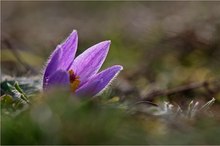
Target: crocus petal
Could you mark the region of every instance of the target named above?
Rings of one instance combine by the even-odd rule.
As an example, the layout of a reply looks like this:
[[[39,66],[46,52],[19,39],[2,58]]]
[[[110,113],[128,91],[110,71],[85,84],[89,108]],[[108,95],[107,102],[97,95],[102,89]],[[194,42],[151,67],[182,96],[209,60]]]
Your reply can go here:
[[[48,60],[44,71],[43,80],[43,86],[45,86],[45,83],[49,76],[55,72],[56,70],[60,69],[64,70],[68,70],[68,69],[71,65],[74,59],[76,53],[78,42],[78,38],[77,31],[73,30],[73,31],[69,36],[62,44],[58,45],[54,51],[51,55]]]
[[[65,86],[69,85],[69,76],[67,72],[63,70],[58,70],[55,72],[50,76],[49,77],[45,84],[44,90],[45,89],[49,87],[56,86]]]
[[[87,82],[81,87],[80,88],[76,90],[76,95],[79,96],[93,96],[99,93],[106,88],[109,84],[114,78],[123,68],[123,67],[119,65],[115,65],[105,70],[94,76]]]
[[[55,50],[49,58],[45,69],[44,71],[43,80],[43,89],[45,86],[46,82],[51,74],[52,74],[57,70],[59,63],[59,62],[61,55],[61,51],[62,50],[58,49],[56,50]]]
[[[101,67],[107,55],[110,45],[110,41],[104,41],[102,42],[97,44],[91,47],[84,52],[75,59],[71,68],[72,69],[73,69],[75,73],[79,76],[80,76],[80,80],[81,82],[80,86],[85,83],[88,79],[90,77],[97,73],[98,71]]]
[[[62,51],[62,57],[60,58],[59,69],[68,70],[71,66],[73,62],[77,49],[78,43],[78,35],[76,30],[73,30],[71,34],[69,36],[62,44],[58,45],[56,49],[61,49]]]

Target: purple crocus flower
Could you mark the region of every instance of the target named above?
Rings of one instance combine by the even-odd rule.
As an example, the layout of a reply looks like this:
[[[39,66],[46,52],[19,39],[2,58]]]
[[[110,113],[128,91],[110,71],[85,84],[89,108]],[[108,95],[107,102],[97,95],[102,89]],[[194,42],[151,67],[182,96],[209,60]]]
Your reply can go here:
[[[75,58],[78,42],[78,38],[77,31],[73,30],[69,37],[62,43],[56,47],[56,48],[52,53],[48,60],[46,67],[44,71],[43,80],[43,89],[47,89],[53,86],[64,86],[70,88],[72,92],[75,92],[79,96],[93,96],[103,91],[114,78],[123,68],[123,67],[119,65],[115,65],[104,70],[99,73],[98,72],[102,65],[108,53],[111,41],[104,41],[97,44],[89,48],[84,52]]]

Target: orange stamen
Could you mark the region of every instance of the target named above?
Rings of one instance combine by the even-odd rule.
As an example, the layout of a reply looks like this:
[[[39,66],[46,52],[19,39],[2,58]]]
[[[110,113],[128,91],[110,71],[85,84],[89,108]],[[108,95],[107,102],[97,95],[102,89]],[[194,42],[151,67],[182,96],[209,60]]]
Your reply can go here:
[[[79,76],[77,76],[75,75],[73,70],[69,70],[70,83],[70,87],[73,92],[75,92],[75,91],[78,87],[80,83]]]

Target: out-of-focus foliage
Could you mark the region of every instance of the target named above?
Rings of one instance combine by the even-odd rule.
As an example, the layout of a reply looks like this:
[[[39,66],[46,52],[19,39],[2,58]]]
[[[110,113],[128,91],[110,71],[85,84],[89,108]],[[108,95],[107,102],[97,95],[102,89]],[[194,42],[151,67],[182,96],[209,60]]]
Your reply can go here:
[[[13,83],[15,84],[13,85],[6,81],[5,81],[1,83],[1,92],[3,92],[1,96],[1,100],[2,114],[6,114],[11,115],[18,109],[22,109],[23,108],[29,104],[29,101],[26,95],[23,91],[19,86],[17,82]]]
[[[27,97],[17,83],[13,87],[10,82],[4,81],[0,89],[4,90],[4,94],[1,98],[1,119],[2,127],[1,131],[2,137],[2,144],[217,144],[220,142],[218,137],[215,135],[219,135],[220,128],[218,123],[220,119],[215,117],[215,115],[210,115],[211,110],[209,109],[213,100],[204,105],[200,103],[195,103],[191,102],[186,109],[182,109],[178,106],[160,102],[163,105],[155,105],[147,103],[136,103],[119,101],[117,97],[108,97],[107,94],[103,94],[102,96],[90,99],[82,99],[75,97],[70,93],[63,90],[55,89],[43,94],[35,94],[35,96],[29,96]],[[27,107],[17,107],[19,106],[12,107],[20,96],[22,94],[30,101]],[[22,93],[18,97],[10,93],[16,92]],[[26,90],[33,90],[30,88],[26,88]],[[11,108],[14,112],[9,112]]]
[[[20,78],[14,78],[7,76],[4,75],[2,76],[3,80],[1,83],[1,110],[2,108],[1,114],[6,115],[16,116],[17,115],[25,109],[26,109],[29,107],[30,103],[30,98],[40,90],[39,85],[40,87],[39,77],[35,77],[27,78],[26,77]],[[18,83],[19,81],[19,85]]]

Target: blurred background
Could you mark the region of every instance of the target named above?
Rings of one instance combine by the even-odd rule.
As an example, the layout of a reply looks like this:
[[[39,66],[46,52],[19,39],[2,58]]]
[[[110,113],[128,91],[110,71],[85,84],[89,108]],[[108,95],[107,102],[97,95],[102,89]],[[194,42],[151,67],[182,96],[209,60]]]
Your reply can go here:
[[[96,108],[97,105],[80,103],[63,98],[53,98],[40,105],[33,107],[20,118],[16,120],[17,128],[14,121],[7,118],[3,118],[4,143],[28,144],[28,142],[36,144],[54,143],[69,144],[114,144],[118,143],[131,144],[160,144],[164,142],[168,144],[219,144],[220,96],[220,2],[109,2],[75,2],[71,1],[61,2],[33,2],[35,1],[12,2],[2,1],[1,6],[1,79],[4,80],[4,76],[23,77],[15,79],[22,85],[22,81],[36,81],[39,87],[40,77],[45,63],[50,54],[75,28],[78,32],[79,42],[77,55],[96,43],[106,40],[111,40],[111,48],[102,69],[115,64],[122,64],[124,68],[112,87],[102,94],[101,103],[117,103],[112,107],[126,108],[127,103],[132,104],[138,101],[150,101],[146,104],[160,103],[166,101],[179,106],[184,110],[193,109],[189,103],[193,100],[198,101],[201,106],[214,97],[216,100],[212,110],[215,120],[211,120],[202,115],[204,119],[195,121],[190,120],[186,122],[182,117],[178,119],[168,116],[156,117],[146,114],[146,108],[143,115],[125,117],[123,113],[106,108]],[[67,95],[59,93],[51,96],[61,96]],[[5,84],[1,83],[1,90],[5,88]],[[43,98],[41,96],[33,99],[37,100]],[[9,113],[7,104],[7,109],[5,113]],[[28,129],[23,133],[23,128]],[[24,89],[25,93],[30,93]],[[140,130],[135,132],[136,128]]]
[[[219,78],[220,70],[220,2],[5,2],[2,2],[2,12],[1,17],[2,21],[1,54],[1,58],[2,72],[14,76],[26,76],[41,73],[46,60],[55,47],[65,39],[73,29],[77,29],[79,36],[79,45],[77,54],[79,54],[92,45],[104,40],[112,40],[111,48],[103,68],[115,64],[120,64],[124,66],[124,70],[120,76],[123,91],[137,89],[140,96],[145,96],[146,92],[152,88],[157,89],[164,89],[187,83],[210,80],[215,80]]]

